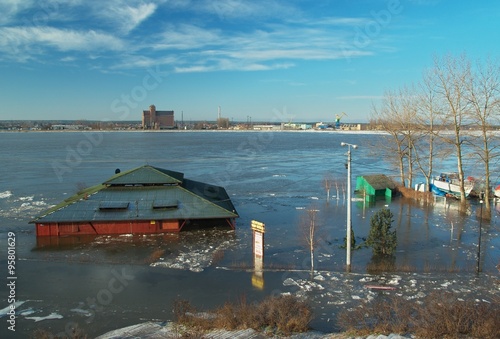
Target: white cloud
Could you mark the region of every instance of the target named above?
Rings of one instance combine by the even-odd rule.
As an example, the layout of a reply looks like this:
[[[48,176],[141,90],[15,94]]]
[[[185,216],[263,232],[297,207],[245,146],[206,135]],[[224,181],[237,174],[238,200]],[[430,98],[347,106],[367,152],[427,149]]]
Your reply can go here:
[[[0,3],[0,25],[4,25],[12,22],[17,15],[24,10],[33,6],[33,0],[2,0]]]
[[[317,20],[310,22],[308,22],[308,24],[313,25],[319,25],[340,26],[347,26],[352,27],[365,25],[366,23],[370,22],[370,19],[366,18],[356,17],[327,17],[325,18],[321,18]]]
[[[115,1],[107,1],[97,2],[93,11],[96,16],[103,18],[112,23],[116,27],[117,27],[122,34],[127,34],[138,26],[155,12],[157,8],[156,3],[147,3],[137,2],[131,5],[130,1],[117,0]]]
[[[154,57],[156,58],[144,56],[127,56],[122,62],[111,67],[113,69],[127,69],[146,68],[159,65],[169,65],[173,67],[180,63],[178,57],[171,55],[166,55],[168,56]]]
[[[91,30],[82,32],[73,30],[52,28],[53,27],[0,27],[0,50],[5,54],[19,61],[26,61],[35,57],[35,55],[51,49],[64,52],[69,51],[89,52],[102,51],[116,51],[124,49],[124,43],[119,39],[107,34],[98,32]]]
[[[68,57],[64,57],[60,59],[60,61],[65,62],[72,62],[76,60],[76,58],[75,57],[67,56]]]
[[[298,17],[301,13],[293,7],[290,3],[271,0],[256,0],[252,1],[244,0],[171,0],[165,4],[171,8],[176,9],[188,10],[192,12],[213,15],[220,20],[246,19],[251,20],[274,17],[274,18],[285,17]]]
[[[159,42],[153,44],[154,49],[194,49],[203,48],[210,45],[220,45],[225,43],[223,41],[224,37],[219,30],[211,29],[213,30],[207,29],[193,25],[185,24],[178,25],[169,25],[165,32],[161,34]]]
[[[371,51],[357,49],[350,44],[348,35],[342,30],[330,30],[323,28],[312,28],[299,25],[294,27],[273,24],[250,32],[223,31],[218,29],[210,29],[192,25],[169,26],[166,32],[162,33],[162,41],[153,46],[160,52],[177,54],[184,64],[174,68],[178,72],[202,72],[222,70],[259,70],[276,69],[282,60],[329,60],[373,55]],[[287,64],[287,69],[292,64]]]
[[[287,2],[274,0],[266,1],[222,0],[218,1],[198,0],[126,0],[92,1],[74,0],[68,3],[52,3],[54,11],[43,25],[0,27],[0,58],[20,61],[35,60],[50,56],[50,51],[75,52],[71,56],[77,59],[87,58],[92,60],[103,57],[113,60],[108,69],[129,69],[147,67],[154,65],[168,65],[176,72],[203,72],[223,70],[254,71],[293,67],[298,60],[331,60],[372,55],[374,47],[356,48],[353,43],[354,26],[362,24],[366,19],[349,17],[331,16],[307,19],[307,8],[302,11]],[[154,15],[155,20],[162,15],[166,18],[146,27],[151,30],[146,33],[137,28]],[[32,3],[30,13],[36,12],[37,4]],[[19,2],[9,0],[13,9]],[[53,59],[66,60],[60,55]],[[246,24],[238,25],[239,19]]]

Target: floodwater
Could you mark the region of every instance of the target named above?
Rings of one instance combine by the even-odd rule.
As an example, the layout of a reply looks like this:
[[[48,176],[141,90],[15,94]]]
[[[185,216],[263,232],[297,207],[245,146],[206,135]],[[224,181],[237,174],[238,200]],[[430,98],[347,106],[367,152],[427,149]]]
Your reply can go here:
[[[393,227],[397,231],[398,245],[394,264],[400,271],[378,275],[369,274],[367,270],[372,258],[371,250],[363,247],[352,251],[352,273],[345,273],[346,196],[345,192],[347,149],[340,146],[341,141],[359,145],[352,151],[352,176],[354,189],[356,176],[381,173],[395,176],[396,172],[374,148],[382,136],[375,134],[328,132],[66,132],[0,133],[0,266],[5,278],[0,291],[0,337],[27,337],[40,328],[55,334],[68,333],[76,325],[91,337],[122,327],[148,321],[167,321],[173,319],[172,304],[175,299],[186,299],[201,310],[238,300],[257,301],[273,294],[289,293],[309,299],[315,311],[314,328],[323,331],[336,331],[335,316],[342,310],[379,297],[384,294],[364,288],[369,284],[393,286],[397,294],[409,299],[421,299],[434,290],[452,291],[459,298],[475,297],[479,302],[498,302],[500,294],[499,274],[495,266],[500,262],[500,228],[495,205],[491,221],[479,220],[475,216],[480,206],[472,200],[468,213],[459,213],[456,202],[442,199],[429,208],[401,198],[366,203],[362,197],[353,195],[352,223],[357,245],[361,245],[368,234],[371,215],[386,206],[394,213]],[[224,227],[202,230],[186,230],[179,234],[106,236],[54,239],[36,239],[30,220],[40,212],[70,196],[83,187],[102,182],[114,174],[116,167],[125,170],[145,164],[182,172],[187,178],[222,186],[227,190],[240,216],[234,231]],[[317,210],[318,241],[315,251],[315,270],[311,280],[309,254],[301,230],[310,209]],[[266,224],[263,272],[253,272],[251,220],[258,220]],[[338,191],[333,186],[329,200],[321,181],[328,173],[339,183]],[[8,329],[9,309],[13,292],[16,300],[15,332]],[[15,238],[15,271],[11,274],[7,268],[9,244]],[[481,273],[476,274],[478,242],[481,227]],[[439,171],[448,171],[456,165],[444,162]],[[14,290],[5,284],[11,282],[15,276]],[[468,174],[476,175],[471,164]]]

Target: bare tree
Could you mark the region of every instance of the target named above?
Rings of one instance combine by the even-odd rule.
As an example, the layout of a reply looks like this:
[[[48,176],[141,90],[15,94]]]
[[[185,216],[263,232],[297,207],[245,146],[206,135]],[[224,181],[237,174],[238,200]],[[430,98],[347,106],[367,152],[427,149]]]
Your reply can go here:
[[[452,56],[448,56],[441,58],[435,58],[433,70],[433,80],[436,86],[436,93],[443,102],[443,110],[442,115],[445,126],[449,126],[452,131],[452,138],[448,137],[446,134],[440,133],[441,140],[450,145],[453,146],[457,161],[457,169],[460,191],[460,202],[465,203],[467,197],[465,191],[463,162],[465,153],[464,144],[467,128],[470,122],[470,114],[469,116],[470,102],[467,100],[466,93],[467,82],[470,77],[470,63],[463,55],[457,58]]]
[[[441,111],[437,97],[435,85],[432,74],[425,71],[422,81],[419,85],[416,119],[416,123],[422,136],[421,142],[417,146],[417,151],[420,155],[416,157],[416,164],[424,177],[426,182],[426,187],[429,191],[433,172],[434,157],[436,153],[435,146],[438,131],[436,125],[440,125],[439,120],[439,114]]]
[[[220,129],[228,129],[230,126],[229,122],[229,118],[223,118],[221,117],[217,119],[217,127]]]
[[[327,193],[327,202],[329,202],[330,198],[330,191],[334,182],[334,180],[330,173],[326,173],[323,179],[323,186],[325,189]]]
[[[391,92],[385,92],[382,106],[380,110],[375,107],[372,108],[372,115],[374,123],[378,126],[378,128],[388,133],[388,135],[383,138],[383,141],[375,146],[379,152],[383,153],[387,160],[394,162],[399,170],[400,183],[404,186],[405,182],[405,175],[404,156],[406,151],[405,147],[404,136],[396,129],[396,125],[393,118],[394,116],[394,104],[392,101],[393,96]]]
[[[317,214],[318,210],[313,207],[308,209],[306,214],[303,219],[301,223],[301,227],[303,236],[303,239],[307,245],[310,252],[311,274],[314,270],[314,252],[315,246],[317,242],[316,236],[317,226]]]
[[[386,91],[384,95],[382,106],[380,110],[373,108],[373,115],[378,126],[384,131],[388,133],[389,142],[385,142],[381,145],[377,145],[380,149],[384,150],[388,159],[392,159],[398,166],[401,185],[411,187],[413,183],[413,165],[415,161],[414,157],[415,145],[418,139],[416,117],[416,98],[413,88],[403,87],[395,91]]]
[[[478,141],[470,143],[479,159],[484,166],[484,192],[485,206],[488,216],[491,212],[490,209],[490,174],[490,166],[493,159],[498,158],[499,155],[497,143],[493,142],[497,138],[493,126],[498,125],[500,117],[500,68],[497,63],[489,61],[484,65],[478,63],[474,73],[471,72],[466,85],[466,93],[467,99],[471,106],[471,114],[473,122],[479,130]]]
[[[414,164],[417,160],[419,156],[417,145],[420,137],[420,135],[416,118],[417,116],[417,101],[416,90],[414,86],[409,87],[405,86],[400,88],[397,94],[397,100],[399,103],[399,109],[400,109],[398,121],[400,133],[404,136],[406,151],[405,157],[407,169],[407,175],[406,177],[407,187],[411,188],[413,186]]]

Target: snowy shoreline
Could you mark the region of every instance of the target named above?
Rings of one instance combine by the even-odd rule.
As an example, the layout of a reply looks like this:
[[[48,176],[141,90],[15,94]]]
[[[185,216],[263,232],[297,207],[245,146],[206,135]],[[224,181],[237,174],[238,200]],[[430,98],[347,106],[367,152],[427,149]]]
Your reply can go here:
[[[397,334],[384,335],[352,336],[345,333],[324,333],[315,331],[311,331],[303,333],[299,333],[288,336],[269,336],[263,333],[258,332],[252,329],[247,329],[243,330],[232,331],[222,330],[215,330],[204,334],[203,338],[211,339],[238,338],[242,339],[251,338],[255,339],[266,338],[313,339],[348,339],[352,338],[361,339],[403,339],[414,338],[411,335],[405,336]],[[108,332],[95,338],[96,339],[127,339],[140,338],[144,339],[163,338],[179,338],[181,334],[178,327],[172,322],[163,323],[153,322],[144,322]]]

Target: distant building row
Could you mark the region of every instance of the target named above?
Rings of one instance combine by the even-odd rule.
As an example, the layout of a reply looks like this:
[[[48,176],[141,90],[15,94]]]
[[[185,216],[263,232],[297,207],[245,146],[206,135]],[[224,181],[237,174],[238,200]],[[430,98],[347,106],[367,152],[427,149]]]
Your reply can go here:
[[[143,110],[142,117],[142,128],[146,130],[147,129],[157,130],[162,129],[171,129],[175,128],[174,111],[157,111],[155,105],[150,105],[148,110]]]

